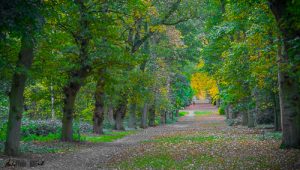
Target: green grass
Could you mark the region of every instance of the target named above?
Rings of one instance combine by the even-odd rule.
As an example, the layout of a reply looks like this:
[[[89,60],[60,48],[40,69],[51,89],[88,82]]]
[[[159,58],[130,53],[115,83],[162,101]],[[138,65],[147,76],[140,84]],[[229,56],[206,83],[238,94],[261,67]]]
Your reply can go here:
[[[124,137],[130,134],[132,134],[135,132],[133,131],[122,131],[120,132],[107,132],[103,135],[99,135],[85,134],[80,136],[80,141],[93,142],[93,143],[108,142],[112,142],[116,140]],[[61,136],[60,133],[56,133],[54,134],[50,134],[46,136],[30,135],[26,137],[23,138],[22,141],[27,142],[33,141],[44,142],[48,142],[60,140]],[[74,140],[78,139],[78,135],[76,134],[74,134]]]
[[[119,163],[119,168],[124,169],[176,169],[197,169],[203,165],[208,164],[215,160],[215,158],[211,156],[205,155],[189,156],[185,158],[182,159],[181,156],[178,161],[174,156],[164,153],[156,153],[158,154],[150,155],[145,155],[137,157],[134,159],[125,161],[120,164]]]
[[[212,111],[196,111],[193,113],[197,116],[207,115],[212,114]]]
[[[46,153],[55,153],[66,152],[71,151],[77,148],[74,144],[70,143],[54,142],[56,141],[60,141],[61,135],[60,133],[56,133],[54,134],[50,134],[46,136],[30,135],[22,138],[20,149],[22,153],[35,153],[39,154]],[[103,135],[101,135],[85,134],[80,136],[80,141],[96,143],[99,143],[112,142],[116,140],[124,137],[131,134],[135,133],[135,131],[121,131],[119,132],[113,131],[111,132],[107,132]],[[4,148],[4,142],[0,142],[0,152],[3,152]],[[78,140],[78,135],[74,133],[74,140]],[[39,143],[34,143],[37,142]],[[47,143],[42,143],[45,142]]]
[[[182,111],[179,112],[179,117],[182,117],[188,114],[188,112]]]
[[[98,136],[82,135],[82,140],[85,141],[95,143],[108,142],[112,142],[118,139],[120,139],[128,135],[135,133],[135,131],[121,131],[119,132],[109,132],[103,135]]]

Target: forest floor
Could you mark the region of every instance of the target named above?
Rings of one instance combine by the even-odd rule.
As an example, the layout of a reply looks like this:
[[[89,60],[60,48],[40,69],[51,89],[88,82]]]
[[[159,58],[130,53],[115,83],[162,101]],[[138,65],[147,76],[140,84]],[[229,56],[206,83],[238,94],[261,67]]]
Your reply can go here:
[[[300,157],[300,150],[294,149],[286,150],[280,149],[280,133],[257,128],[251,129],[239,126],[231,127],[226,125],[224,116],[217,115],[217,109],[210,105],[194,105],[185,109],[190,113],[180,118],[178,122],[173,124],[149,128],[127,136],[114,142],[98,144],[72,153],[57,155],[46,161],[44,166],[36,167],[31,169],[56,169],[54,170],[67,169],[73,170],[76,169],[293,169],[294,164]]]

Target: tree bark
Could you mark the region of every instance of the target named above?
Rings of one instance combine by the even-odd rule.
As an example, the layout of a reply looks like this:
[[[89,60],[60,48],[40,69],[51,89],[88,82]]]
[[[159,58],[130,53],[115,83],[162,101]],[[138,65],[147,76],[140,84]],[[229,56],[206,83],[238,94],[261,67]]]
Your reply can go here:
[[[76,96],[81,86],[79,83],[75,82],[71,82],[69,85],[64,88],[64,96],[65,94],[63,110],[62,127],[62,141],[73,141],[73,117],[74,107]]]
[[[160,115],[160,124],[162,125],[166,124],[166,113],[164,110]]]
[[[146,102],[143,107],[141,118],[141,123],[140,127],[144,129],[147,128],[147,119],[148,105]]]
[[[108,110],[107,115],[110,125],[112,125],[112,127],[115,123],[114,118],[114,110],[112,104],[110,103],[108,107]]]
[[[247,122],[248,128],[252,128],[255,127],[254,113],[253,109],[248,109],[247,114],[248,112],[248,121]]]
[[[70,72],[70,78],[68,84],[64,88],[64,94],[65,96],[64,100],[62,126],[62,141],[69,142],[73,140],[73,132],[72,128],[73,122],[73,117],[74,107],[76,96],[84,82],[87,77],[88,77],[91,67],[87,62],[88,58],[88,51],[89,43],[91,38],[89,34],[89,24],[87,14],[87,8],[82,0],[75,0],[75,2],[79,8],[80,19],[79,17],[79,28],[78,34],[72,34],[75,41],[79,49],[79,58],[77,63],[81,67]]]
[[[131,103],[129,106],[129,118],[128,127],[132,129],[136,129],[136,111],[137,105],[135,103]]]
[[[33,61],[34,56],[33,51],[34,43],[34,39],[32,33],[25,33],[21,40],[21,48],[19,54],[15,72],[14,73],[11,86],[9,97],[10,106],[9,109],[9,114],[7,130],[7,136],[5,146],[5,154],[9,156],[16,156],[19,154],[20,138],[21,122],[23,110],[24,102],[24,93],[25,85],[27,78],[27,73],[31,66]]]
[[[148,124],[150,127],[154,127],[155,125],[155,106],[151,106],[149,109],[149,120]]]
[[[247,126],[248,124],[248,115],[247,111],[243,111],[242,114],[242,124],[243,126]]]
[[[123,122],[123,120],[125,116],[126,110],[126,106],[122,105],[115,111],[114,115],[115,121],[115,130],[125,130]]]
[[[179,110],[176,110],[176,115],[174,116],[179,117]]]
[[[277,95],[279,95],[275,93],[271,94],[273,95],[273,98],[274,102],[273,100],[274,105],[273,103],[274,107],[273,105],[274,119],[274,126],[275,131],[281,131],[281,117],[280,113],[279,100]]]
[[[124,96],[123,95],[119,105],[118,106],[115,112],[114,111],[115,126],[115,130],[125,130],[124,125],[124,118],[126,113],[127,105],[127,98]]]
[[[225,111],[226,117],[226,119],[231,119],[231,114],[229,108],[230,110],[230,104],[229,104],[227,105],[226,106]]]
[[[299,9],[300,5],[296,1],[290,0],[282,1],[284,0],[270,0],[270,6],[272,11],[274,15],[281,33],[282,34],[283,46],[280,44],[278,45],[279,69],[278,79],[279,83],[279,95],[281,111],[282,131],[283,132],[282,145],[287,148],[300,148],[300,91],[298,82],[299,78],[299,68],[300,62],[299,60],[300,50],[296,45],[300,43],[299,40],[300,32],[298,27],[294,26],[298,24],[299,20],[297,19],[298,15],[296,10],[293,11],[289,9],[292,5],[294,9]],[[291,66],[287,69],[286,66]]]
[[[54,92],[52,78],[51,80],[50,86],[51,100],[51,119],[54,120],[55,120],[55,111],[54,104],[55,100],[54,96]]]
[[[100,77],[97,82],[95,93],[95,105],[93,119],[93,132],[96,134],[103,134],[103,130],[104,112],[104,90],[105,80],[103,76],[103,70],[101,70],[100,73]]]

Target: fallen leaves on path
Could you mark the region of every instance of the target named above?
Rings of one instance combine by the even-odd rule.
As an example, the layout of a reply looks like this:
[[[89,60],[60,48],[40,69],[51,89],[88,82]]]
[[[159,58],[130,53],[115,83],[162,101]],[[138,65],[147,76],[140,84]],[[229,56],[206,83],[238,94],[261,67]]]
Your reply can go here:
[[[262,138],[263,134],[260,129],[250,129],[243,127],[230,127],[226,126],[221,116],[213,115],[206,115],[201,117],[195,117],[193,122],[188,122],[188,128],[174,128],[170,128],[162,129],[163,133],[158,134],[143,142],[137,146],[129,148],[120,155],[113,157],[110,161],[110,165],[116,168],[123,169],[293,169],[293,164],[299,159],[300,151],[296,149],[284,150],[280,148],[280,139],[276,138]]]

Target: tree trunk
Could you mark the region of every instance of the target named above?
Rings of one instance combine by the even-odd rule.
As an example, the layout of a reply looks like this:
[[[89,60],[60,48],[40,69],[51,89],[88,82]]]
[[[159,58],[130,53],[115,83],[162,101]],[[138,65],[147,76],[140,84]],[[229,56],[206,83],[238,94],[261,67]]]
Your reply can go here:
[[[274,101],[273,100],[274,105],[273,103],[274,107],[273,105],[274,121],[274,126],[275,131],[281,131],[281,117],[280,112],[279,101],[278,97],[276,93],[273,93],[273,97]]]
[[[114,113],[115,125],[115,130],[125,130],[124,125],[123,123],[126,112],[127,104],[127,100],[125,96],[122,96],[122,97],[121,101],[119,105]]]
[[[55,120],[55,115],[54,100],[55,100],[54,96],[54,92],[52,78],[51,80],[50,88],[51,98],[51,119],[54,120]]]
[[[112,104],[109,104],[108,109],[107,115],[110,125],[114,126],[113,125],[115,124],[114,117],[114,110]]]
[[[100,77],[97,82],[95,93],[95,105],[93,119],[93,132],[96,134],[103,134],[103,129],[104,111],[104,90],[105,80],[103,76],[103,70],[101,70],[100,73]]]
[[[176,110],[176,117],[179,117],[179,110]]]
[[[73,117],[74,107],[76,96],[78,92],[80,89],[81,85],[75,82],[71,82],[69,85],[64,88],[64,96],[65,94],[63,110],[62,127],[62,141],[73,141],[73,127],[72,129],[73,123]]]
[[[21,48],[19,53],[18,60],[16,67],[17,68],[13,76],[9,97],[10,106],[9,109],[9,114],[7,130],[7,136],[5,146],[5,154],[9,156],[15,156],[19,154],[20,138],[21,122],[24,103],[24,92],[28,71],[32,64],[34,56],[33,53],[34,42],[32,33],[28,33],[24,34],[21,40]]]
[[[242,114],[242,124],[243,126],[247,126],[248,124],[248,115],[247,111],[243,111]]]
[[[230,105],[227,105],[225,109],[226,119],[231,119],[231,117],[229,109]]]
[[[137,105],[135,103],[131,103],[129,107],[129,118],[128,127],[132,129],[136,129],[136,111]]]
[[[89,31],[88,24],[89,26],[88,18],[86,17],[87,9],[84,4],[82,0],[76,0],[75,2],[79,8],[80,17],[79,22],[80,24],[78,29],[80,30],[77,35],[73,35],[74,40],[79,48],[79,63],[76,63],[81,66],[77,70],[73,70],[70,74],[70,79],[68,84],[64,88],[64,94],[65,96],[63,109],[62,130],[62,141],[68,142],[72,141],[73,133],[72,129],[73,121],[73,117],[74,107],[76,96],[81,87],[85,80],[87,78],[91,68],[87,61],[88,59],[88,48],[90,40]]]
[[[296,27],[298,20],[293,19],[299,16],[298,15],[297,10],[291,10],[290,9],[292,5],[294,9],[300,9],[300,4],[292,0],[282,1],[284,0],[270,0],[270,6],[273,13],[275,17],[282,35],[283,41],[283,45],[281,48],[281,44],[278,45],[279,69],[278,79],[279,83],[279,95],[281,111],[282,131],[283,132],[282,145],[287,148],[300,148],[300,91],[298,82],[299,78],[299,70],[300,60],[299,62],[300,49],[298,48],[300,32],[298,27]],[[289,65],[289,68],[285,67]]]
[[[164,110],[160,115],[160,124],[162,125],[166,124],[166,113]]]
[[[149,104],[145,103],[142,111],[141,120],[141,126],[140,127],[145,129],[146,127],[147,129],[147,119],[148,105]]]
[[[125,130],[123,122],[125,116],[126,110],[126,106],[124,106],[123,104],[115,111],[114,115],[115,121],[115,130]]]
[[[247,122],[248,128],[253,128],[255,125],[254,115],[254,111],[252,109],[248,109],[247,114],[248,112],[248,121]]]
[[[155,125],[155,106],[151,106],[149,109],[149,120],[148,124],[150,127],[154,127]]]

